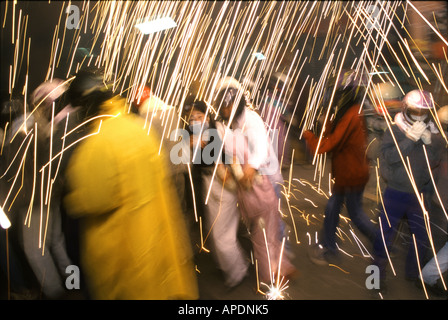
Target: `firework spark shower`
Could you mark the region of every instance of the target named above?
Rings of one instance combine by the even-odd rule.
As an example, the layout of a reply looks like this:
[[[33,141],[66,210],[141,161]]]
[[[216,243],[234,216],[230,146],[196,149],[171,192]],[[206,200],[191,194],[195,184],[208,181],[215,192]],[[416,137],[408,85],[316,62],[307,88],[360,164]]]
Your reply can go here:
[[[25,108],[18,111],[23,120],[16,130],[25,132],[16,154],[6,159],[2,154],[5,145],[14,141],[16,135],[0,137],[1,179],[0,218],[3,226],[11,226],[8,218],[21,198],[24,162],[36,147],[35,140],[42,134],[32,122],[45,98],[30,110],[26,108],[30,94],[41,82],[64,78],[63,86],[71,84],[79,70],[89,67],[102,70],[103,82],[116,94],[125,98],[126,104],[120,113],[130,113],[132,101],[139,101],[145,86],[167,106],[157,114],[164,126],[160,149],[165,138],[179,137],[178,128],[185,128],[184,101],[191,93],[207,102],[209,114],[217,120],[221,106],[214,104],[220,79],[231,76],[239,81],[244,93],[238,99],[246,99],[259,114],[270,119],[265,125],[269,133],[274,133],[283,118],[288,117],[285,140],[274,142],[282,151],[279,157],[284,177],[278,211],[291,227],[290,242],[297,247],[305,247],[318,242],[314,227],[323,224],[323,202],[331,196],[332,178],[326,154],[305,154],[302,134],[308,129],[319,133],[318,148],[324,138],[324,127],[334,116],[332,106],[337,86],[333,84],[349,70],[353,70],[355,81],[365,89],[360,108],[366,115],[380,114],[385,130],[391,130],[395,118],[389,112],[389,98],[381,88],[386,83],[403,97],[412,88],[431,92],[431,99],[437,110],[448,103],[447,75],[448,53],[446,5],[440,4],[446,10],[428,9],[419,2],[409,1],[69,1],[45,1],[34,5],[25,1],[6,1],[1,4],[2,42],[2,103],[23,96]],[[39,213],[29,206],[25,224],[29,224],[33,216],[40,225],[39,248],[44,245],[54,181],[59,178],[59,172],[52,174],[64,158],[64,152],[101,131],[101,122],[94,132],[70,143],[64,141],[77,131],[64,132],[62,149],[52,149],[52,125],[49,135],[51,144],[45,165],[33,169],[33,190],[27,201],[41,198]],[[341,241],[352,245],[351,250],[339,249],[348,257],[360,256],[370,260],[370,253],[347,218],[337,234]],[[257,292],[269,299],[283,299],[290,296],[291,284],[277,277],[271,284],[256,283]],[[433,256],[438,251],[433,241],[433,229],[442,227],[433,223],[427,213],[424,199],[413,182],[412,170],[406,158],[399,154],[424,213]],[[380,167],[375,154],[371,162],[371,180],[375,193],[372,198],[378,207],[383,207],[382,191],[378,171]],[[300,155],[313,166],[313,173],[305,178],[293,167]],[[437,186],[428,161],[437,204],[441,206],[445,225],[448,218],[441,195],[447,190],[440,190]],[[153,32],[142,32],[141,24],[168,20],[172,24],[164,30],[163,25]],[[444,140],[448,144],[447,136],[437,112],[432,112],[434,122]],[[204,240],[202,221],[199,226],[201,238],[199,251],[208,252],[207,235]],[[155,115],[146,113],[143,129],[150,131]],[[380,139],[369,137],[369,151],[374,149]],[[269,85],[274,77],[279,85],[274,93]],[[2,120],[2,131],[6,132],[11,123]],[[42,194],[34,194],[35,186],[41,184]],[[102,115],[104,121],[120,114]],[[349,274],[341,265],[334,270]],[[195,224],[199,221],[194,203]],[[292,152],[287,153],[286,143],[291,146]],[[194,187],[190,172],[188,184]],[[53,104],[52,124],[56,116]],[[46,19],[45,14],[51,12],[52,18]],[[39,7],[40,16],[32,11]],[[396,270],[390,258],[392,270]]]

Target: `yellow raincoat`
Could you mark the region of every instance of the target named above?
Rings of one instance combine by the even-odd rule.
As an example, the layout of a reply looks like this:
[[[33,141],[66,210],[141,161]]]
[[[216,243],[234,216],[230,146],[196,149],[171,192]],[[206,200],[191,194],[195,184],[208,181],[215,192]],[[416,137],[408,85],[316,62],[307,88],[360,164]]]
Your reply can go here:
[[[81,217],[81,269],[86,275],[90,293],[93,299],[198,299],[198,292],[196,277],[191,259],[192,255],[187,229],[181,213],[175,189],[169,180],[167,172],[166,157],[158,154],[160,141],[157,137],[143,130],[143,121],[137,116],[125,113],[124,99],[115,97],[102,105],[103,114],[117,116],[100,118],[92,124],[92,135],[84,140],[74,152],[67,170],[68,194],[64,200],[70,216]]]

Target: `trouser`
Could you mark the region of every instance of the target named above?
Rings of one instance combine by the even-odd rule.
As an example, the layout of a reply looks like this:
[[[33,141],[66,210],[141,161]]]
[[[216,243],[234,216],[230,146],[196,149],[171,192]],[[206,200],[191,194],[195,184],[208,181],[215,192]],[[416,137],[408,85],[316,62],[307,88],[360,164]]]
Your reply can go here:
[[[285,255],[281,257],[282,251],[282,241],[280,235],[280,220],[277,205],[277,198],[274,190],[267,176],[261,175],[261,182],[255,182],[252,190],[244,190],[239,188],[238,195],[241,213],[245,221],[250,233],[254,255],[257,262],[259,279],[263,282],[270,284],[276,274],[287,275],[295,269]]]
[[[232,286],[241,281],[246,274],[248,269],[248,262],[237,238],[240,221],[241,220],[237,205],[237,197],[235,193],[223,187],[222,181],[216,177],[212,180],[212,174],[205,174],[203,177],[203,191],[206,196],[212,183],[208,202],[205,206],[206,219],[213,243],[214,247],[214,256],[220,268],[224,273],[226,281],[226,285]]]
[[[429,240],[424,220],[422,209],[415,194],[402,192],[391,188],[386,188],[383,196],[383,200],[385,211],[382,209],[379,217],[381,226],[377,232],[376,238],[374,242],[374,254],[375,264],[379,267],[381,279],[384,279],[386,275],[385,271],[388,263],[388,259],[387,255],[390,251],[398,227],[401,220],[406,216],[410,231],[415,237],[416,249],[412,240],[406,259],[405,274],[408,279],[417,279],[419,274],[416,250],[417,249],[420,264],[421,266],[427,252]]]
[[[446,272],[448,269],[448,242],[444,243],[446,244],[437,252],[437,262],[436,264],[435,258],[434,257],[426,264],[422,270],[422,275],[423,279],[427,284],[431,285],[435,285],[437,281],[440,277],[440,274]],[[438,263],[440,269],[440,273],[437,266]]]
[[[339,223],[339,216],[342,209],[342,205],[345,203],[350,219],[355,225],[369,240],[373,242],[375,238],[376,230],[372,222],[370,222],[363,209],[362,197],[364,188],[362,187],[355,188],[340,188],[334,191],[329,199],[325,210],[324,227],[324,235],[322,241],[322,245],[327,249],[336,253],[336,230]]]
[[[42,291],[47,298],[58,298],[65,292],[65,284],[63,278],[66,271],[66,267],[72,263],[68,256],[65,245],[65,238],[62,230],[60,213],[57,209],[49,212],[48,223],[47,227],[47,213],[43,212],[41,220],[40,208],[35,207],[32,214],[30,225],[23,225],[22,232],[23,249],[30,266],[34,273],[39,284],[41,285]],[[25,221],[26,213],[26,209],[21,212],[22,221]]]

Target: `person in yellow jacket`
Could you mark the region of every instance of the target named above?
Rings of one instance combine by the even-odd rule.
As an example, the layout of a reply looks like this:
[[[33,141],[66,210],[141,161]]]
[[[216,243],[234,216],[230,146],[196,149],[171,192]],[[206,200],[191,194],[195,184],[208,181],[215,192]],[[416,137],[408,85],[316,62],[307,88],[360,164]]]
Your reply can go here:
[[[125,113],[125,100],[117,96],[101,104],[98,118],[91,122],[91,135],[82,141],[71,156],[66,174],[69,191],[64,200],[66,207],[72,217],[81,217],[81,270],[85,274],[91,298],[99,300],[117,299],[121,300],[132,299],[158,300],[165,299],[198,299],[198,291],[189,238],[175,191],[168,177],[166,159],[158,153],[159,139],[152,134],[143,129],[143,122],[138,116]]]

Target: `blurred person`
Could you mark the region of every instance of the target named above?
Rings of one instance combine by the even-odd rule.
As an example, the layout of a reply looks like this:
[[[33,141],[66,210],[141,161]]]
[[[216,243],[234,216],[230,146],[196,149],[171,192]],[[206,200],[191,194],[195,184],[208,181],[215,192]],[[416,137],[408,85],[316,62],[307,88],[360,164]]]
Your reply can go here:
[[[169,105],[152,93],[150,88],[148,86],[144,86],[142,90],[140,90],[132,103],[132,109],[138,114],[145,119],[145,123],[144,127],[147,131],[154,130],[160,141],[159,143],[160,149],[171,150],[172,148],[177,142],[170,139],[170,135],[173,130],[176,130],[176,126],[178,122],[178,114],[175,108]],[[185,195],[185,188],[187,172],[187,166],[183,163],[175,164],[170,161],[168,163],[171,175],[170,176],[176,188],[181,207],[184,208],[186,204]]]
[[[424,278],[425,286],[429,287],[429,290],[437,295],[446,296],[447,292],[443,286],[440,274],[441,273],[444,278],[445,286],[447,281],[446,273],[448,269],[448,242],[445,242],[443,246],[437,251],[437,262],[434,256],[429,262],[428,261],[422,269],[422,275],[419,279]],[[448,154],[447,149],[448,145],[445,140],[445,149],[442,155],[442,161],[437,172],[433,174],[436,178],[436,185],[439,192],[440,200],[435,195],[433,198],[433,202],[437,204],[437,210],[442,211],[441,205],[445,210],[448,206]],[[446,137],[448,134],[448,105],[441,108],[437,111],[439,121]],[[443,214],[441,214],[442,218],[447,222]],[[448,229],[447,227],[445,236],[446,237],[448,233]],[[440,273],[436,264],[438,263],[440,269]],[[420,281],[415,283],[420,284]]]
[[[68,192],[64,199],[64,203],[71,216],[80,218],[81,242],[81,263],[89,288],[89,293],[92,299],[106,300],[113,299],[198,299],[197,283],[191,258],[191,247],[177,198],[172,195],[172,186],[164,153],[159,153],[159,141],[155,133],[142,130],[144,122],[140,117],[132,113],[127,113],[125,99],[114,95],[103,83],[101,75],[83,71],[77,75],[70,87],[86,88],[80,105],[92,121],[89,122],[89,137],[85,138],[75,150],[71,156],[67,170]]]
[[[367,133],[362,113],[360,113],[360,101],[362,89],[357,83],[356,73],[348,71],[341,75],[337,82],[333,106],[330,106],[335,114],[333,120],[327,123],[317,153],[322,154],[327,152],[331,154],[331,175],[335,182],[332,188],[332,192],[325,209],[323,233],[318,245],[311,246],[309,252],[310,259],[315,263],[321,265],[328,265],[329,261],[339,258],[335,232],[339,222],[339,218],[344,202],[350,218],[355,225],[369,240],[373,241],[376,229],[364,211],[363,206],[363,193],[369,178],[369,166],[366,154]],[[315,154],[319,141],[319,137],[309,130],[304,132],[303,136],[310,150]]]
[[[93,80],[84,82],[76,81],[69,86],[70,90],[66,90],[59,100],[59,103],[62,108],[54,117],[53,148],[53,154],[60,154],[57,160],[59,173],[58,178],[58,186],[57,191],[62,200],[68,192],[66,172],[70,158],[74,151],[82,140],[89,134],[89,118],[95,115],[95,108],[92,106],[97,102],[89,95],[84,93],[91,88],[95,88],[96,83]],[[65,238],[67,253],[73,264],[77,266],[81,266],[80,239],[80,224],[79,219],[70,216],[66,207],[63,201],[61,201],[60,207],[61,213],[62,228]],[[89,299],[90,297],[86,283],[83,269],[79,269],[80,287],[76,292],[78,298]],[[99,73],[98,69],[92,68],[87,68],[79,72],[81,75],[86,72]]]
[[[262,113],[262,117],[266,124],[269,131],[274,133],[274,144],[278,147],[273,150],[277,153],[278,161],[282,166],[284,168],[289,168],[291,160],[291,155],[289,139],[286,139],[286,136],[288,124],[291,120],[291,102],[287,100],[286,75],[282,73],[274,73],[268,83],[267,87],[266,98],[265,97]]]
[[[20,167],[19,161],[14,161],[17,152],[20,152],[19,148],[24,138],[18,131],[22,130],[27,131],[31,129],[35,119],[31,116],[26,121],[24,101],[23,97],[14,97],[10,100],[2,103],[0,113],[0,208],[7,218],[10,224],[9,228],[0,228],[0,250],[1,256],[0,263],[2,274],[5,280],[2,284],[2,290],[5,289],[6,298],[13,300],[32,300],[38,298],[38,285],[33,272],[24,253],[23,247],[22,234],[23,222],[20,217],[19,210],[21,207],[27,205],[22,191],[14,202],[14,195],[20,191],[19,182],[13,183],[15,175]],[[11,143],[12,138],[18,133],[17,140]]]
[[[218,158],[222,144],[216,129],[215,121],[207,104],[201,100],[187,100],[184,105],[189,125],[191,154],[193,158],[193,168],[199,171],[202,181],[200,200],[204,206],[207,226],[212,239],[214,256],[220,269],[224,272],[225,285],[230,288],[235,287],[242,282],[247,274],[249,263],[237,237],[241,218],[237,205],[236,187],[235,182],[223,163]],[[205,202],[210,189],[208,203]],[[215,165],[217,170],[214,176]]]
[[[448,240],[441,249],[437,253],[437,262],[435,256],[422,268],[420,279],[423,279],[425,286],[429,288],[430,291],[437,295],[442,296],[447,296],[448,292],[444,287],[440,276],[441,273],[444,278],[445,287],[448,279],[446,273],[448,270]],[[420,285],[420,282],[416,281],[416,285]],[[438,272],[440,268],[440,273]]]
[[[282,195],[283,176],[280,169],[290,168],[291,160],[291,151],[290,142],[287,136],[288,124],[293,120],[291,112],[291,102],[287,97],[289,89],[286,87],[287,81],[287,75],[277,72],[272,75],[267,84],[266,93],[261,112],[261,116],[266,126],[267,131],[272,144],[271,152],[276,154],[278,160],[279,170],[275,175],[267,175],[272,183],[278,199],[281,199]],[[280,223],[280,239],[287,237],[290,231],[285,222],[281,218]],[[294,256],[289,242],[285,242],[285,252],[290,257]]]
[[[278,160],[270,142],[263,120],[248,104],[242,87],[236,79],[228,77],[221,79],[217,86],[217,94],[214,104],[225,124],[218,130],[224,143],[226,156],[231,155],[224,162],[231,162],[232,172],[237,181],[237,190],[238,202],[241,214],[250,234],[254,255],[257,262],[259,279],[263,282],[269,284],[276,281],[279,276],[291,279],[297,275],[297,271],[285,254],[281,255],[283,251],[280,230],[281,217],[278,208],[278,198],[274,189],[275,181],[283,181],[279,176],[280,170],[278,164]]]
[[[366,99],[364,103],[364,113],[368,135],[368,141],[367,156],[375,165],[380,155],[381,142],[382,137],[387,129],[387,125],[385,117],[390,116],[390,120],[394,118],[395,114],[401,111],[401,102],[403,95],[398,86],[389,82],[381,83],[372,86],[372,94],[371,99]]]
[[[23,183],[17,191],[16,208],[21,223],[21,239],[23,250],[31,268],[41,288],[44,299],[59,299],[64,297],[67,292],[65,287],[66,269],[72,263],[67,253],[65,243],[65,237],[62,230],[60,207],[59,181],[57,173],[57,163],[52,161],[53,154],[53,144],[54,114],[59,106],[58,100],[67,88],[61,78],[45,82],[38,86],[32,93],[30,97],[30,103],[31,109],[29,114],[23,114],[24,118],[33,119],[34,124],[25,129],[25,119],[17,129],[13,127],[15,137],[12,142],[14,150],[19,150],[21,157],[25,156],[21,174],[23,178]],[[27,149],[19,147],[24,140],[29,143]]]
[[[374,263],[380,268],[380,291],[387,291],[386,276],[386,269],[388,262],[387,254],[392,248],[392,243],[401,219],[406,218],[410,231],[415,237],[417,247],[411,244],[406,257],[405,274],[407,280],[415,281],[419,274],[418,264],[423,265],[429,246],[429,242],[425,219],[423,212],[422,205],[428,210],[427,206],[432,193],[433,188],[424,149],[426,150],[430,167],[432,171],[440,166],[443,152],[446,152],[442,138],[432,120],[431,111],[435,109],[430,95],[427,91],[413,90],[405,95],[402,102],[402,111],[396,114],[391,130],[385,132],[381,148],[380,173],[386,184],[383,196],[383,206],[379,218],[380,226],[375,239],[373,249]],[[421,204],[415,193],[424,197]],[[418,251],[419,262],[417,261],[416,250]],[[407,170],[412,177],[413,184]],[[402,162],[406,160],[406,165]]]

